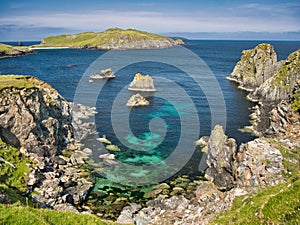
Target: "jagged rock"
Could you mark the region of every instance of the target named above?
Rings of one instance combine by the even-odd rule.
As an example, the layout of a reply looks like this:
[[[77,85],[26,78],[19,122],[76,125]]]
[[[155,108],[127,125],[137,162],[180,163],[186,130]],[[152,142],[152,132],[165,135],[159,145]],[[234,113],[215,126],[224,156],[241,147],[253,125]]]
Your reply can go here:
[[[253,90],[264,82],[273,75],[274,66],[277,61],[277,56],[272,45],[268,44],[260,44],[253,49],[249,50],[243,50],[241,60],[237,63],[233,71],[228,79],[232,80],[238,83],[240,88],[248,90]]]
[[[56,210],[62,212],[70,212],[79,213],[79,211],[72,205],[68,203],[63,203],[65,204],[58,204],[53,207]]]
[[[137,73],[134,78],[132,82],[130,84],[128,88],[128,90],[133,91],[151,92],[155,92],[156,90],[154,86],[154,83],[152,78],[148,75],[143,75],[139,73]]]
[[[75,105],[68,102],[62,97],[49,85],[33,77],[11,76],[5,76],[8,87],[0,89],[0,103],[1,107],[0,122],[0,136],[3,141],[10,140],[10,143],[19,148],[21,153],[27,156],[31,160],[28,187],[28,192],[34,191],[32,196],[33,200],[37,202],[44,207],[54,207],[59,204],[69,203],[74,204],[81,204],[85,199],[92,186],[91,177],[87,170],[78,166],[83,165],[91,152],[86,149],[81,150],[81,145],[75,143],[76,136],[82,137],[81,133],[89,134],[94,131],[91,126],[81,120],[95,113],[93,109],[79,105]],[[62,155],[69,150],[69,156]],[[20,86],[17,85],[20,80],[22,81]]]
[[[280,151],[276,148],[272,146],[269,142],[263,139],[257,139],[241,145],[238,152],[235,157],[235,161],[233,167],[233,172],[236,183],[240,186],[271,186],[279,183],[283,181],[281,173],[283,169],[283,163],[282,165],[283,158]]]
[[[100,73],[94,73],[94,74],[90,76],[90,78],[95,79],[108,79],[115,78],[115,75],[111,68],[106,68],[108,69],[103,70],[102,69]]]
[[[233,187],[234,183],[233,184],[232,169],[233,157],[236,151],[237,146],[235,140],[226,136],[221,126],[216,125],[208,141],[208,154],[207,161],[208,169],[206,170],[205,177],[209,180],[213,182],[221,189],[229,190]]]
[[[138,93],[136,94],[131,96],[126,105],[129,107],[130,107],[146,106],[150,104],[148,100],[144,97]]]

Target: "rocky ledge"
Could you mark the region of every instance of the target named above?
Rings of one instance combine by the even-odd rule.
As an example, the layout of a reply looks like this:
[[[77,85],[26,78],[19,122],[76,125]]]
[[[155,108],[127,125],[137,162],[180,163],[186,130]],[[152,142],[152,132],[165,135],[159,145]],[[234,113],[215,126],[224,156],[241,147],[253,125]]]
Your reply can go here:
[[[34,54],[35,52],[31,49],[28,47],[13,46],[2,44],[0,42],[0,58],[6,58],[13,57],[22,56],[30,54]]]
[[[143,75],[139,73],[137,73],[134,78],[132,82],[130,84],[128,88],[128,90],[133,91],[150,92],[155,92],[156,90],[154,86],[154,83],[152,77],[148,75]]]
[[[87,111],[87,107],[77,106],[68,102],[55,90],[49,85],[33,77],[0,75],[0,137],[3,141],[19,150],[23,156],[29,160],[29,170],[26,195],[31,197],[36,202],[42,206],[56,209],[65,210],[78,211],[73,207],[81,204],[85,199],[90,190],[93,185],[91,176],[89,171],[85,165],[85,161],[92,152],[90,149],[82,148],[82,145],[78,143],[83,137],[94,131],[93,125],[82,122],[82,119],[94,113],[93,109]]]
[[[131,96],[126,105],[129,107],[133,107],[146,106],[150,104],[150,102],[144,97],[138,93],[136,94]]]

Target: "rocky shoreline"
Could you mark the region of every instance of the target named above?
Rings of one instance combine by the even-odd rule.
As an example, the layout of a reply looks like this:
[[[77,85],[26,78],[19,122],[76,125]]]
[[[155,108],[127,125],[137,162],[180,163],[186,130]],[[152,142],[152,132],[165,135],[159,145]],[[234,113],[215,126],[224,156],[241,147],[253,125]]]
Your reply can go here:
[[[293,181],[298,179],[300,157],[285,159],[300,147],[299,82],[300,50],[290,54],[286,60],[278,62],[273,46],[266,44],[262,44],[253,49],[245,51],[228,79],[238,82],[239,87],[249,92],[249,99],[258,102],[252,115],[252,129],[260,137],[237,147],[235,139],[227,137],[221,126],[216,125],[209,137],[203,137],[196,143],[201,145],[206,163],[205,178],[191,180],[186,176],[177,177],[173,180],[150,187],[145,191],[135,189],[129,190],[119,186],[109,186],[108,180],[100,180],[99,189],[94,189],[92,195],[93,199],[87,199],[94,186],[95,179],[87,161],[94,150],[85,147],[81,142],[89,136],[96,133],[95,125],[87,120],[96,113],[95,108],[69,103],[49,85],[33,77],[13,76],[0,76],[2,80],[0,88],[0,136],[1,140],[17,149],[30,161],[27,185],[24,194],[43,207],[64,211],[92,213],[108,218],[116,217],[118,224],[209,224],[226,210],[230,210],[238,196],[242,196],[246,199],[264,189],[284,183],[293,175]],[[114,163],[115,154],[99,155],[107,163]],[[0,202],[9,202],[6,195],[1,193]],[[8,158],[0,159],[0,163],[10,166]],[[154,89],[153,80],[148,78],[148,88]],[[98,140],[111,145],[110,141],[104,136]],[[295,171],[287,167],[288,163],[296,164]],[[97,211],[100,202],[102,208]],[[232,218],[232,223],[237,218]],[[258,216],[253,214],[253,218]]]
[[[12,50],[8,52],[9,51],[3,51],[1,52],[0,50],[0,59],[7,58],[22,56],[30,55],[31,54],[35,54],[35,51],[29,48],[17,47],[10,46],[13,48],[11,48]]]

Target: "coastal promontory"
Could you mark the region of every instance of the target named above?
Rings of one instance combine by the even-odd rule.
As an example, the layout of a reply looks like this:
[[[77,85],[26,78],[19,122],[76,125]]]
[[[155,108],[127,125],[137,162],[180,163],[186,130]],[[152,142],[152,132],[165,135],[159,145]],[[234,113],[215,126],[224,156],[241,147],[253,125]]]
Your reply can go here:
[[[31,54],[35,53],[34,52],[33,50],[28,47],[24,46],[13,46],[0,43],[0,58],[4,58],[20,56]]]
[[[47,37],[42,40],[41,44],[36,47],[63,47],[76,48],[97,49],[108,50],[141,49],[168,48],[177,45],[182,45],[184,41],[180,40],[175,40],[171,38],[160,35],[137,30],[133,29],[128,29],[126,30],[118,28],[111,28],[101,32],[97,33],[93,32],[87,32],[75,34],[67,34]]]

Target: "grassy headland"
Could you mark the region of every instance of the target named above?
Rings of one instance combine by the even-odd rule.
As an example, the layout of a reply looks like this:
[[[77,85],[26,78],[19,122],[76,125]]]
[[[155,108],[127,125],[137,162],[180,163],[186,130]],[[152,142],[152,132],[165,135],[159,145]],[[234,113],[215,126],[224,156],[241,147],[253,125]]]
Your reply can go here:
[[[59,47],[82,48],[111,49],[123,49],[146,48],[161,48],[170,47],[177,44],[183,44],[178,40],[176,41],[171,38],[159,35],[133,29],[129,29],[125,30],[118,28],[112,28],[99,33],[91,32],[87,32],[75,34],[66,34],[54,36],[47,37],[43,39],[41,44],[34,47]]]

